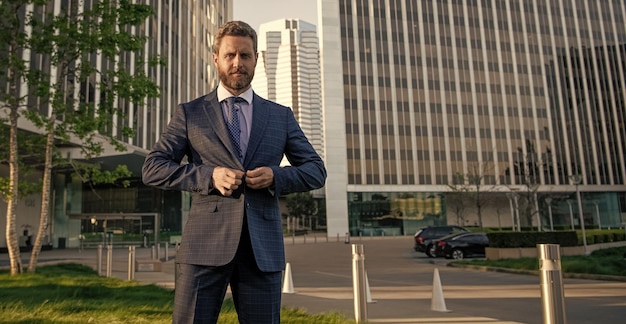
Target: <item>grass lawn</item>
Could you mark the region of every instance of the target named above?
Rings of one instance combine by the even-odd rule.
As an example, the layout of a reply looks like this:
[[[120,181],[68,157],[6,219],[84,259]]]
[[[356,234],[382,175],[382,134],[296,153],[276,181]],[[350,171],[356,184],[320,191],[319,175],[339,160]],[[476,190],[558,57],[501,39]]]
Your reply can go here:
[[[42,324],[61,323],[65,324],[78,323],[118,323],[122,324],[141,323],[171,323],[171,316],[173,305],[173,291],[153,285],[143,285],[136,282],[98,276],[96,272],[89,267],[77,264],[61,264],[50,266],[40,266],[35,274],[23,274],[12,277],[7,270],[0,271],[0,323],[25,323]],[[327,323],[332,324],[355,323],[339,313],[328,313],[312,315],[298,309],[282,308],[281,313],[281,323],[305,324],[312,323]],[[224,303],[218,323],[238,323],[232,300],[228,299]]]
[[[621,276],[626,277],[626,247],[613,248],[594,251],[589,256],[561,256],[561,269],[563,273],[590,274]],[[520,258],[518,259],[484,260],[466,260],[454,263],[503,268],[526,270],[539,270],[538,258]]]

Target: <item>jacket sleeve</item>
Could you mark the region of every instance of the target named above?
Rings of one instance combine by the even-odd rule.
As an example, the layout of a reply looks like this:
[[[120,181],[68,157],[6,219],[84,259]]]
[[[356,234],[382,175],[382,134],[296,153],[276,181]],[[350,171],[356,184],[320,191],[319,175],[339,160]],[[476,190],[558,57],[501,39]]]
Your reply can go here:
[[[303,192],[318,189],[324,186],[327,174],[323,161],[319,155],[315,150],[303,132],[296,120],[291,110],[287,108],[287,113],[285,117],[285,122],[287,130],[287,139],[284,153],[290,164],[289,166],[280,167],[276,166],[272,167],[274,174],[274,186],[275,194],[278,196],[295,192]]]
[[[144,184],[157,187],[162,189],[187,191],[194,192],[206,195],[212,190],[212,185],[211,181],[213,170],[213,166],[203,165],[201,161],[194,161],[194,149],[190,144],[188,136],[188,131],[187,116],[184,105],[179,105],[175,110],[174,114],[165,131],[145,159],[142,169],[142,180]]]

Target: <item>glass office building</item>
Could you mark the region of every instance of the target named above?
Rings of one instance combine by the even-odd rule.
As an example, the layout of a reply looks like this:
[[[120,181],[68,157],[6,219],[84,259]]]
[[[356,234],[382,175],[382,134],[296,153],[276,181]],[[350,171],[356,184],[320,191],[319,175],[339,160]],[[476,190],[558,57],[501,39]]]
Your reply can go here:
[[[315,25],[298,19],[281,19],[261,24],[258,33],[258,51],[259,56],[252,85],[255,92],[262,97],[291,108],[304,133],[318,153],[323,157],[323,145],[320,95],[320,78],[318,38]]]
[[[221,25],[233,17],[233,0],[133,0],[132,3],[152,5],[155,13],[143,24],[128,31],[134,34],[147,37],[147,41],[143,49],[136,53],[120,53],[118,59],[132,69],[143,68],[134,65],[141,60],[146,60],[157,55],[165,59],[166,64],[157,66],[143,65],[144,72],[160,86],[161,97],[146,100],[141,106],[118,101],[126,113],[126,117],[112,120],[107,135],[120,139],[126,146],[126,152],[118,152],[109,146],[100,157],[88,162],[100,163],[103,169],[113,170],[119,164],[126,164],[132,172],[131,186],[127,188],[116,186],[88,186],[62,170],[54,170],[53,195],[48,238],[50,244],[56,245],[78,246],[79,235],[85,231],[101,232],[106,228],[122,228],[122,231],[135,232],[151,228],[157,223],[152,215],[158,215],[161,230],[181,231],[189,205],[189,195],[179,192],[163,191],[146,187],[141,182],[141,166],[146,155],[164,130],[177,104],[192,100],[215,89],[219,81],[212,59],[213,36]],[[25,5],[24,10],[44,18],[47,13],[56,15],[71,10],[89,10],[97,1],[69,1],[55,0],[44,6]],[[18,227],[29,227],[31,233],[36,233],[39,222],[40,196],[32,196],[18,202]],[[101,81],[94,77],[82,86],[82,94],[89,102],[96,102],[101,95],[93,84]],[[45,55],[34,55],[25,58],[45,72],[53,68]],[[99,69],[106,70],[109,63],[97,54],[83,58]],[[78,160],[82,159],[78,142],[63,153]],[[121,124],[135,128],[134,136],[129,137],[121,132]],[[44,112],[49,108],[30,99],[29,105]],[[8,166],[0,166],[0,173],[8,176]],[[6,227],[6,217],[1,216],[0,226]],[[0,237],[0,247],[4,246],[4,232]],[[23,129],[38,132],[26,124]],[[0,208],[0,215],[6,213],[6,204],[4,208]],[[75,3],[79,8],[70,8]]]
[[[319,0],[319,26],[327,165],[329,174],[326,191],[329,234],[376,235],[412,234],[421,226],[442,224],[481,225],[495,227],[548,229],[578,227],[581,218],[588,227],[620,227],[626,222],[626,109],[624,99],[626,92],[626,4],[620,0],[587,1],[477,0],[412,0]]]

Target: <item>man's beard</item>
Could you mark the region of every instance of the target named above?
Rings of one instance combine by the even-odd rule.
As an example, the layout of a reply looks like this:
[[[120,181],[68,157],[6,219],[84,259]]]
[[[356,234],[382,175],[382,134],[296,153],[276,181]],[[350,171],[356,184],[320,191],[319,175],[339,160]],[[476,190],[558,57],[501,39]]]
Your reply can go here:
[[[231,77],[231,73],[227,71],[219,71],[220,81],[227,87],[234,90],[243,90],[250,86],[252,80],[254,75],[254,70],[252,73],[241,71],[236,71],[244,74],[244,78],[239,78]]]

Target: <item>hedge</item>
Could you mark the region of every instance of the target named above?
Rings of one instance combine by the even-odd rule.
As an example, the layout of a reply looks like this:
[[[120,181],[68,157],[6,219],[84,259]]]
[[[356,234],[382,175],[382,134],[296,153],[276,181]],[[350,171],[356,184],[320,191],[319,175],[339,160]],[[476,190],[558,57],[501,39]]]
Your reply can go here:
[[[537,244],[558,244],[561,246],[577,246],[578,242],[577,233],[574,231],[558,231],[554,232],[491,232],[487,233],[490,247],[501,248],[530,247],[536,247]]]

